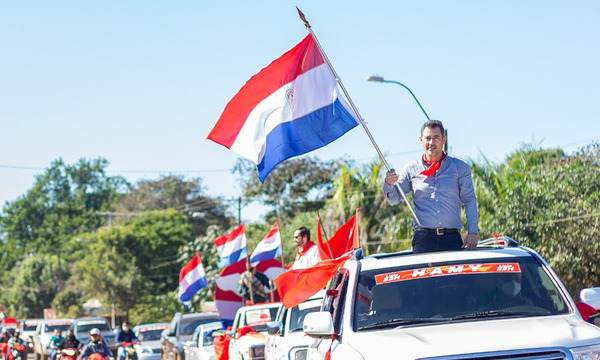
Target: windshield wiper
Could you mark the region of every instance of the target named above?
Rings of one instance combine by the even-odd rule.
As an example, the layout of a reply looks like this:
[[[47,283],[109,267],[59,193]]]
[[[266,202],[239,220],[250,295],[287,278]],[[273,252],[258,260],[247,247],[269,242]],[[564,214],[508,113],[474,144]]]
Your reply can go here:
[[[452,317],[451,320],[471,319],[478,318],[494,317],[515,316],[536,316],[543,315],[542,313],[536,312],[511,311],[494,310],[490,310],[488,311],[484,311],[471,313]]]
[[[358,328],[358,330],[363,330],[372,329],[391,326],[402,325],[417,324],[434,322],[438,322],[449,321],[453,319],[447,318],[396,318],[394,319],[386,320],[363,326]]]

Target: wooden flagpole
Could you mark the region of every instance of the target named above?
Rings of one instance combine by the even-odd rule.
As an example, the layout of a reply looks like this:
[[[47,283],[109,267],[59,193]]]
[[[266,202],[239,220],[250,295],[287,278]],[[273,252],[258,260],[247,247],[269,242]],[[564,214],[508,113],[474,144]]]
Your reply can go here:
[[[328,66],[332,72],[337,82],[357,117],[358,117],[359,121],[376,150],[381,160],[388,171],[392,170],[387,162],[378,146],[362,118],[340,79],[328,58],[322,48],[308,21],[306,20],[305,16],[297,6],[296,8],[300,17],[308,31],[312,36],[320,52]],[[422,226],[415,212],[398,182],[394,185],[401,195],[411,212],[419,227]]]

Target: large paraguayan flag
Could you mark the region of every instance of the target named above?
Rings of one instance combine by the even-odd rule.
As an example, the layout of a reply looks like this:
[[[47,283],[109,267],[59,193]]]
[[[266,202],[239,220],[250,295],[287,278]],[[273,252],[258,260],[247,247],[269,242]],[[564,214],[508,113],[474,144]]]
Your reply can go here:
[[[265,260],[270,259],[276,258],[282,255],[282,251],[281,238],[279,228],[278,219],[272,227],[263,240],[258,243],[255,249],[249,259],[250,263],[254,263]]]
[[[205,272],[198,253],[181,269],[179,279],[179,300],[184,306],[189,307],[191,298],[202,288],[207,286],[207,282]]]
[[[218,264],[219,267],[227,266],[247,257],[247,240],[245,234],[244,224],[243,223],[228,234],[213,239],[213,243],[217,246],[217,250],[220,258]]]
[[[229,102],[214,127],[207,137],[257,164],[260,181],[264,181],[271,170],[279,163],[289,158],[309,152],[328,144],[338,138],[358,124],[356,117],[341,93],[333,73],[320,52],[312,35],[308,34],[300,43],[252,77]]]

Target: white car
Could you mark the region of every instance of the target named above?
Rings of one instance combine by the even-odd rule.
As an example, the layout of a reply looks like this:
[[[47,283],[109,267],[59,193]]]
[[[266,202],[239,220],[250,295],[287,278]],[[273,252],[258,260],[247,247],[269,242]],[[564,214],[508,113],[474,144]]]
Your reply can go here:
[[[402,359],[452,360],[475,359],[572,359],[576,360],[597,359],[600,353],[600,328],[583,321],[569,293],[548,264],[532,249],[520,246],[510,238],[500,238],[504,245],[498,245],[492,240],[478,246],[477,250],[415,254],[409,252],[375,255],[363,258],[359,249],[332,279],[321,311],[308,314],[305,318],[303,328],[306,334],[317,339],[308,348],[307,359],[324,359],[328,352],[332,360],[375,359],[387,358]]]
[[[229,340],[229,360],[264,359],[265,341],[265,335],[267,331],[267,324],[275,319],[277,311],[281,304],[279,301],[274,303],[266,303],[248,306],[244,306],[238,309],[235,315],[231,331],[227,331],[226,334]],[[251,328],[254,332],[247,332]]]
[[[48,345],[55,329],[59,329],[63,335],[72,325],[73,321],[72,319],[56,319],[52,320],[40,320],[37,324],[35,332],[32,337],[34,355],[36,360],[47,360],[49,353]]]
[[[213,331],[222,329],[222,324],[219,322],[212,322],[197,326],[190,341],[186,342],[185,347],[185,360],[214,360],[213,338],[212,333]]]
[[[287,309],[282,304],[279,310],[275,321],[267,324],[268,330],[265,347],[265,360],[302,360],[306,359],[306,352],[312,339],[306,336],[302,330],[302,326],[304,318],[308,313],[319,311],[323,302],[326,291],[322,290],[297,306]]]

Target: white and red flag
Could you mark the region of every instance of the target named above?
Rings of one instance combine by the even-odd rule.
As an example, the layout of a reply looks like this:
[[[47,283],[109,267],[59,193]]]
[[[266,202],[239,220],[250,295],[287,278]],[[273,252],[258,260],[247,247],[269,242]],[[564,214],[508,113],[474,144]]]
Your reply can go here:
[[[179,301],[188,308],[192,297],[202,288],[207,286],[207,281],[205,273],[199,254],[198,253],[187,263],[186,263],[180,271],[179,282]]]
[[[217,248],[218,254],[220,258],[218,264],[219,267],[223,267],[234,263],[246,258],[248,254],[247,251],[247,240],[245,234],[244,224],[243,223],[229,233],[214,239],[213,242]]]
[[[312,34],[308,34],[300,43],[253,76],[228,103],[214,127],[208,135],[208,139],[215,141],[256,164],[260,180],[264,181],[271,170],[279,163],[289,158],[303,154],[324,146],[340,137],[359,123],[350,106],[341,93],[334,74],[321,53]]]
[[[278,220],[276,220],[275,223],[265,237],[257,245],[255,249],[251,255],[249,260],[251,263],[255,263],[259,261],[276,258],[282,256],[282,251],[281,236],[280,234]]]
[[[228,325],[232,324],[237,309],[244,305],[241,295],[238,291],[238,286],[241,275],[246,269],[246,264],[245,260],[241,260],[222,269],[216,281],[215,291],[214,295],[215,305],[219,314],[219,318],[223,324]],[[283,272],[282,266],[281,262],[275,259],[271,259],[259,262],[256,266],[257,271],[264,273],[270,279],[274,279]],[[275,301],[279,300],[278,294],[275,291]]]

